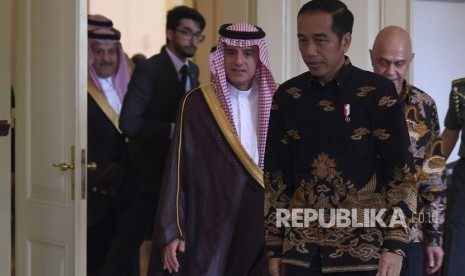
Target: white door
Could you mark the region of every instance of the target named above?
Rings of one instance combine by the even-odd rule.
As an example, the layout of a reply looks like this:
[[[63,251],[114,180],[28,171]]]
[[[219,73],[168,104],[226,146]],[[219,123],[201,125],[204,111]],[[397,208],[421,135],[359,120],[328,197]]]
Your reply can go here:
[[[16,18],[15,22],[16,46],[16,149],[16,275],[52,276],[71,275],[85,275],[86,216],[85,183],[86,174],[85,165],[86,131],[86,107],[87,100],[86,85],[87,39],[86,0],[16,0]]]

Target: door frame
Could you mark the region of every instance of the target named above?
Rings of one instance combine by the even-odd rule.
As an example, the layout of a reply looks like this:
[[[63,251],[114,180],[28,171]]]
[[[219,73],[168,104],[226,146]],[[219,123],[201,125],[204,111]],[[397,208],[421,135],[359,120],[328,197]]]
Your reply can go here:
[[[12,179],[11,172],[11,128],[7,136],[0,136],[0,248],[2,248],[2,258],[0,258],[0,275],[11,275],[12,251],[12,239],[11,232],[12,220],[11,197],[12,187],[11,183]],[[11,92],[10,94],[11,78],[11,38],[11,22],[11,15],[12,5],[11,0],[0,1],[0,33],[4,35],[7,39],[0,39],[0,100],[0,120],[7,120],[11,124],[12,120],[10,104]]]

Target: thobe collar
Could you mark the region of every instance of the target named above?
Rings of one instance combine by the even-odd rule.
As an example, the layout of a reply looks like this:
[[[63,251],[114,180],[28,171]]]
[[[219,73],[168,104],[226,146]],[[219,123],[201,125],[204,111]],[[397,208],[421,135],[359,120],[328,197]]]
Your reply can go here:
[[[227,85],[231,96],[236,98],[243,97],[250,99],[258,97],[258,91],[256,82],[254,81],[250,89],[246,90],[241,90],[233,86],[231,83],[227,82]]]

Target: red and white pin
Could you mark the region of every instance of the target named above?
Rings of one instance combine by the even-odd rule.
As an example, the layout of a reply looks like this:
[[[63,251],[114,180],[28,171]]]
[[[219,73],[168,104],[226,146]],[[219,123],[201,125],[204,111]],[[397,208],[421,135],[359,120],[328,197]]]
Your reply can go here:
[[[344,104],[344,112],[345,120],[346,122],[350,122],[350,116],[349,118],[350,112],[350,104]]]

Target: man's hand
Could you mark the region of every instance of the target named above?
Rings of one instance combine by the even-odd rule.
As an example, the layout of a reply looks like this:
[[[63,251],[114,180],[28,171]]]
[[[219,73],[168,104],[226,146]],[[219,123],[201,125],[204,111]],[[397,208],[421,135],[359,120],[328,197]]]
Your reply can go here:
[[[394,253],[389,252],[385,252],[381,254],[378,271],[377,276],[399,276],[402,266],[403,257]]]
[[[439,270],[439,269],[442,265],[444,254],[444,250],[440,247],[435,247],[427,246],[429,247],[425,247],[425,251],[424,270],[427,274],[432,274]]]
[[[174,270],[174,272],[178,272],[179,268],[179,263],[176,256],[178,251],[179,252],[184,252],[185,250],[185,241],[179,239],[175,239],[166,245],[163,250],[162,260],[163,262],[163,269],[167,269],[171,274]]]
[[[270,276],[281,276],[285,275],[284,267],[285,266],[281,264],[281,258],[270,258],[269,261],[269,272]]]

